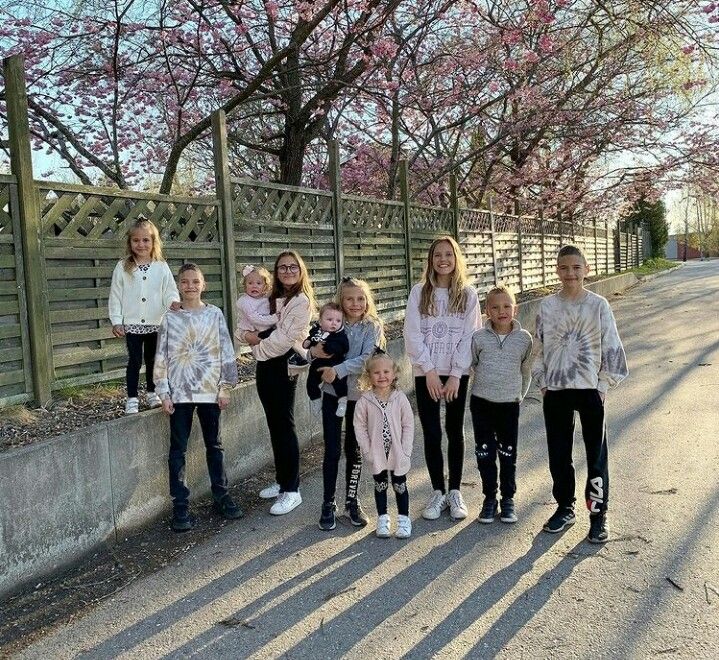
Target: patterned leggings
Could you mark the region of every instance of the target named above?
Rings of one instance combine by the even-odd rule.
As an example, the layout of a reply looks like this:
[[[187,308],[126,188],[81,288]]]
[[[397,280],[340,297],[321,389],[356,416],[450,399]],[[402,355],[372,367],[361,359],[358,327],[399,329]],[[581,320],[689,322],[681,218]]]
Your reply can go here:
[[[409,498],[406,475],[399,476],[390,471],[392,487],[395,493],[399,515],[409,516]],[[376,506],[378,515],[383,515],[387,514],[387,490],[389,486],[388,475],[388,471],[386,470],[373,476],[375,488],[374,493]]]

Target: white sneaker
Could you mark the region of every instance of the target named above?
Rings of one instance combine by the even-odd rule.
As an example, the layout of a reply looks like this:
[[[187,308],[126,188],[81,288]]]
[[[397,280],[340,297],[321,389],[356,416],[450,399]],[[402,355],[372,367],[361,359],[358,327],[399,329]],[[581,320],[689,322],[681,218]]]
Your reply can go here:
[[[273,515],[283,515],[288,513],[293,510],[303,502],[299,492],[284,492],[279,495],[277,500],[270,509],[270,513]]]
[[[447,496],[450,512],[450,517],[454,520],[461,520],[466,518],[468,514],[467,508],[460,491],[458,490],[450,490]]]
[[[389,538],[391,534],[390,533],[391,522],[389,514],[379,515],[377,519],[376,534],[377,538]]]
[[[147,392],[146,397],[146,401],[147,405],[151,408],[156,408],[162,406],[162,402],[159,396],[154,392]]]
[[[280,488],[279,484],[275,483],[267,487],[266,487],[259,492],[259,497],[263,499],[272,499],[277,498],[280,492]]]
[[[347,410],[347,397],[343,397],[338,400],[337,410],[336,411],[336,416],[341,418],[345,417]]]
[[[135,414],[139,412],[139,401],[137,397],[131,397],[126,400],[125,411],[126,414]]]
[[[398,515],[397,529],[395,535],[396,538],[403,539],[410,538],[412,530],[412,525],[411,521],[409,517],[404,515]]]
[[[448,507],[447,498],[440,490],[435,490],[429,499],[422,514],[422,518],[429,520],[435,520],[439,518],[442,512]]]
[[[322,399],[321,397],[317,399],[310,399],[310,410],[313,415],[319,415],[322,410]]]

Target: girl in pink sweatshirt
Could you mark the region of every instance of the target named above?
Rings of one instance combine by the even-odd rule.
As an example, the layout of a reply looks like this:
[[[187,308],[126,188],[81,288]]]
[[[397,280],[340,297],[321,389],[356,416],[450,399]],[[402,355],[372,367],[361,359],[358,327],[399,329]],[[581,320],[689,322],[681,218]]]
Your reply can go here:
[[[357,441],[364,457],[372,472],[375,485],[375,499],[378,515],[376,535],[381,538],[390,537],[391,519],[387,512],[387,491],[390,479],[396,496],[398,511],[397,529],[395,534],[396,538],[409,538],[411,534],[411,521],[409,517],[409,500],[406,475],[409,470],[414,436],[414,415],[406,395],[397,388],[397,366],[389,355],[378,349],[366,362],[359,383],[360,389],[367,390],[357,402],[354,415],[354,428]]]
[[[425,519],[436,520],[447,507],[452,519],[458,520],[467,517],[467,509],[460,491],[464,456],[464,417],[470,366],[472,361],[471,350],[472,335],[481,325],[481,315],[476,292],[468,281],[465,262],[457,242],[451,236],[442,236],[433,241],[430,247],[422,281],[412,288],[407,305],[404,328],[405,349],[413,368],[418,415],[423,429],[426,462],[433,489],[422,515]],[[445,402],[445,427],[447,438],[448,483],[445,480],[440,409],[441,401]]]

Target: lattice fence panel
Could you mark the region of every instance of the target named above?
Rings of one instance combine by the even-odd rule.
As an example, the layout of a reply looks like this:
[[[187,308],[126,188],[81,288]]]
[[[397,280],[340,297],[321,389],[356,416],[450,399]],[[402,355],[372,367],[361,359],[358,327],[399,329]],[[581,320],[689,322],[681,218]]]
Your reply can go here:
[[[291,249],[296,250],[306,262],[318,301],[329,300],[335,291],[336,271],[334,244],[335,239],[332,218],[332,196],[330,192],[237,179],[233,181],[233,210],[238,292],[242,292],[242,268],[247,264],[264,265],[271,273],[277,256],[282,250]]]
[[[523,289],[527,290],[539,288],[545,286],[546,273],[542,258],[543,253],[542,248],[542,238],[541,234],[529,233],[522,233],[522,277]]]
[[[494,266],[492,256],[491,222],[489,212],[475,209],[461,209],[459,221],[460,246],[463,250],[466,259],[469,279],[482,299],[488,290],[494,286]]]
[[[449,209],[422,205],[410,205],[410,231],[412,240],[411,251],[413,281],[418,282],[424,271],[427,261],[427,256],[430,245],[438,237],[442,235],[452,235],[452,214]]]
[[[203,269],[207,284],[206,301],[222,308],[221,251],[216,201],[204,198],[187,198],[44,182],[38,185],[42,223],[43,270],[47,281],[54,375],[52,387],[56,389],[72,385],[123,377],[126,360],[125,341],[112,336],[107,307],[112,273],[117,261],[125,255],[125,230],[139,218],[149,219],[157,226],[163,241],[163,253],[173,273],[185,262],[195,262]]]
[[[515,233],[497,233],[495,236],[495,260],[497,268],[497,279],[499,284],[502,284],[510,288],[515,292],[520,291],[519,265],[518,242],[518,235]]]
[[[403,206],[400,202],[372,200],[356,196],[343,196],[344,252],[345,274],[367,280],[374,293],[378,310],[384,321],[390,321],[403,317],[408,295],[406,279],[403,216]]]
[[[19,224],[17,216],[17,187],[13,177],[0,175],[0,403],[5,404],[25,402],[31,398],[32,386],[28,340],[27,317]]]

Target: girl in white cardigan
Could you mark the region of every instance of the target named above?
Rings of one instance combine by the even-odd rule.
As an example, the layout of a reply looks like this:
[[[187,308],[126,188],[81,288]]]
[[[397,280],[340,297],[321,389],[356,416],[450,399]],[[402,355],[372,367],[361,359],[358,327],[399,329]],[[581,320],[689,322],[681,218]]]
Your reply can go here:
[[[116,265],[112,277],[108,304],[113,336],[125,338],[128,352],[128,361],[126,370],[127,398],[125,410],[126,414],[137,413],[139,409],[138,390],[139,376],[144,354],[146,373],[146,400],[149,407],[158,407],[162,404],[155,390],[153,372],[159,325],[164,314],[174,301],[179,306],[180,298],[173,275],[162,255],[162,243],[156,226],[148,220],[140,219],[131,226],[126,235],[126,256]]]
[[[396,496],[398,511],[396,538],[409,538],[411,534],[411,521],[409,517],[409,498],[406,476],[409,470],[414,436],[414,415],[406,395],[397,388],[397,366],[390,356],[378,349],[366,362],[359,383],[360,389],[367,390],[357,402],[354,415],[354,427],[357,441],[364,457],[372,472],[375,484],[375,499],[378,515],[376,535],[381,538],[390,537],[391,519],[387,512],[387,491],[390,479]]]

